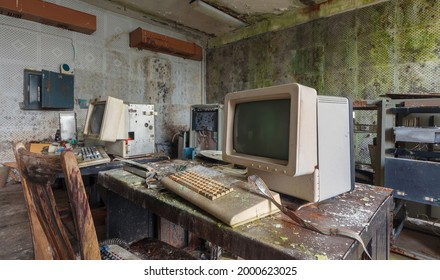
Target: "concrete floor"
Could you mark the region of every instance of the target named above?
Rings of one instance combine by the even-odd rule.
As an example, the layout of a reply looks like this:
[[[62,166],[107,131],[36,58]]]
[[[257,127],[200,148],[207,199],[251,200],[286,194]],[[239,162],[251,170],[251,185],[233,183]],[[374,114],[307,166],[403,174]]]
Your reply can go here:
[[[0,260],[26,260],[34,258],[33,249],[28,217],[23,194],[21,184],[8,184],[0,190]],[[406,250],[415,251],[419,251],[435,259],[440,259],[440,237],[426,234],[404,229],[399,237],[397,244]],[[93,211],[96,227],[98,234],[98,238],[104,238],[105,234],[105,210]],[[55,190],[54,192],[58,203],[67,205],[65,192]],[[391,252],[390,257],[391,260],[411,259],[411,258]]]

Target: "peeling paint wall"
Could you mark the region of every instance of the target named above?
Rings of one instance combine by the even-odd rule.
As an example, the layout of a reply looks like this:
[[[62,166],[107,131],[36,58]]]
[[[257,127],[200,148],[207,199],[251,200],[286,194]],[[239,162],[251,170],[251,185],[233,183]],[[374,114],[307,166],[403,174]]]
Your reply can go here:
[[[298,82],[316,88],[321,95],[349,96],[354,99],[375,99],[386,93],[440,92],[440,5],[440,1],[430,0],[392,0],[330,17],[316,20],[280,31],[268,33],[207,50],[207,103],[222,102],[225,94],[234,91],[293,82]]]
[[[13,161],[12,143],[18,141],[33,141],[52,140],[59,125],[59,111],[21,111],[18,103],[23,101],[23,69],[59,71],[60,64],[67,63],[73,67],[75,76],[75,98],[88,99],[111,96],[133,103],[154,104],[158,115],[156,119],[156,140],[158,149],[168,151],[170,142],[174,134],[183,129],[189,129],[190,113],[190,104],[202,103],[202,63],[173,56],[129,48],[129,32],[139,27],[181,39],[192,40],[180,34],[172,32],[77,1],[67,0],[54,0],[50,2],[93,14],[97,16],[97,31],[91,35],[87,35],[10,17],[0,15],[0,111],[0,162]],[[79,133],[83,130],[87,109],[80,109],[76,103],[74,110],[77,114],[77,124]]]

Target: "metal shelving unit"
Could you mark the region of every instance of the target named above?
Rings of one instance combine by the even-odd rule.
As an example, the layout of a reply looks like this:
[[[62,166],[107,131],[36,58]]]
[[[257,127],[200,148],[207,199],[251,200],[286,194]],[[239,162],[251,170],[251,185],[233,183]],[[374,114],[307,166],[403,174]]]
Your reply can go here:
[[[397,198],[440,207],[440,128],[440,106],[434,106],[431,104],[440,104],[440,98],[430,98],[428,99],[397,99],[387,100],[386,109],[385,150],[385,167],[384,180],[385,186],[394,189],[394,197]]]
[[[354,122],[354,133],[356,173],[356,181],[366,183],[383,186],[384,154],[384,136],[382,132],[383,131],[384,123],[385,102],[382,100],[361,100],[353,102]]]

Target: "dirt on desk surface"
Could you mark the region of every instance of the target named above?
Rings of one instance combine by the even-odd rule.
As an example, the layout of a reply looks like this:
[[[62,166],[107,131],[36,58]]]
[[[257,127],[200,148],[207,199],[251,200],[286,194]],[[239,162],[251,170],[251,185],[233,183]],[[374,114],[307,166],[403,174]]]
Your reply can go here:
[[[149,163],[144,164],[153,169],[157,172],[157,179],[160,181],[162,178],[178,172],[189,170],[189,169],[201,174],[211,177],[214,174],[203,174],[210,171],[213,172],[218,172],[214,175],[220,176],[220,180],[223,174],[218,171],[224,171],[224,169],[232,170],[232,166],[218,163],[206,162],[202,161],[190,160],[167,160],[165,161]],[[242,172],[238,172],[235,174],[230,174],[230,176],[223,176],[225,180],[230,177],[246,180]],[[197,167],[206,167],[210,169],[200,168]]]
[[[352,249],[353,240],[344,237],[323,235],[297,226],[289,219],[280,213],[234,228],[229,227],[206,214],[175,195],[160,190],[150,189],[138,185],[142,180],[135,176],[122,171],[113,170],[103,173],[102,182],[106,182],[108,186],[121,195],[141,205],[145,205],[149,200],[162,203],[158,205],[152,205],[164,215],[177,224],[189,223],[196,234],[212,238],[212,242],[226,246],[238,246],[234,241],[237,235],[244,236],[245,241],[239,245],[238,251],[246,247],[244,243],[252,244],[256,242],[265,249],[261,252],[241,252],[245,256],[250,256],[254,258],[262,258],[277,257],[303,259],[314,259],[318,258],[341,259]],[[354,190],[335,197],[300,209],[296,213],[309,223],[330,227],[337,227],[352,230],[359,233],[365,229],[369,232],[377,229],[378,222],[371,223],[378,215],[385,217],[388,210],[391,193],[390,189],[361,184],[357,184]],[[197,161],[188,161],[174,160],[146,164],[157,172],[159,180],[170,174],[194,168],[198,169],[200,165],[216,169],[222,167],[201,164]],[[124,189],[117,183],[119,179],[127,183]],[[290,204],[290,200],[283,200],[283,204]],[[175,215],[175,211],[181,211],[180,215]],[[245,176],[240,175],[245,181]]]

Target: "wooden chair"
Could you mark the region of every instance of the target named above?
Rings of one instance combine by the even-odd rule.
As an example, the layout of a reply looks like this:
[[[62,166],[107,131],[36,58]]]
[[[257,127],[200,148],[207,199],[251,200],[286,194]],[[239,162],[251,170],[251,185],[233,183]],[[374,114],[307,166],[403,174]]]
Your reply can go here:
[[[79,253],[81,259],[101,259],[101,253],[92,216],[84,186],[75,155],[71,152],[64,152],[59,156],[54,156],[32,153],[25,149],[23,143],[17,143],[14,148],[16,158],[19,171],[22,178],[22,184],[30,221],[35,259],[78,259],[77,255],[60,217],[52,190],[57,174],[64,173],[68,195],[71,207]],[[128,251],[113,244],[112,250],[117,254],[127,259],[194,259],[190,254],[153,238],[148,238],[132,243]]]
[[[35,258],[41,260],[56,259],[73,259],[75,256],[72,248],[57,210],[55,201],[52,190],[52,186],[55,180],[57,173],[62,173],[61,164],[61,160],[59,156],[45,156],[28,152],[22,143],[17,143],[14,147],[14,151],[22,185],[29,217]]]

